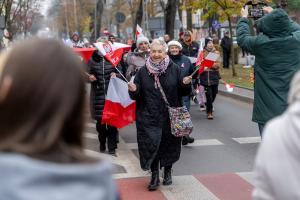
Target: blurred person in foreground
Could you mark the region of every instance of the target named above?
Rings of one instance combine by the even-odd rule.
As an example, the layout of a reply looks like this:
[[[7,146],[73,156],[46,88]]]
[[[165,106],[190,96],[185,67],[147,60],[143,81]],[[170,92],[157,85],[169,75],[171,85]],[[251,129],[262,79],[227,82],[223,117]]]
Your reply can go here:
[[[299,25],[292,21],[283,9],[276,9],[274,10],[270,7],[265,7],[263,11],[267,14],[256,22],[260,34],[257,36],[251,36],[248,15],[248,7],[242,8],[241,13],[242,18],[239,21],[237,27],[237,41],[240,47],[251,54],[255,56],[254,73],[255,80],[254,87],[254,102],[252,120],[258,124],[261,137],[265,125],[269,120],[283,113],[288,106],[287,99],[290,82],[295,73],[300,67],[300,29]]]
[[[189,94],[189,90],[192,79],[191,77],[182,77],[181,72],[178,66],[172,62],[167,54],[167,44],[163,41],[158,39],[154,39],[150,46],[150,57],[147,58],[145,66],[138,71],[133,83],[129,82],[128,86],[130,95],[132,99],[136,100],[136,121],[138,148],[141,168],[144,170],[151,170],[152,174],[148,189],[150,191],[156,190],[159,186],[160,182],[159,177],[159,169],[164,167],[164,172],[163,185],[172,185],[172,167],[175,162],[179,160],[181,151],[181,137],[175,137],[171,132],[170,119],[168,109],[160,91],[160,85],[165,94],[168,101],[171,107],[177,107],[182,106],[182,96]]]
[[[168,53],[170,58],[174,63],[178,65],[181,71],[181,74],[183,77],[191,75],[194,72],[195,68],[192,64],[190,60],[187,56],[183,55],[181,51],[182,49],[182,45],[177,41],[173,40],[168,43]],[[190,95],[187,95],[182,97],[182,103],[189,111],[190,109]],[[185,136],[182,140],[182,145],[186,145],[189,143],[193,143],[195,139],[189,136]]]
[[[84,153],[83,144],[84,113],[85,99],[85,84],[83,78],[82,64],[76,55],[61,43],[55,40],[36,39],[25,41],[16,45],[5,54],[1,54],[0,61],[0,167],[1,174],[0,185],[0,199],[15,200],[29,199],[34,200],[72,200],[76,199],[95,200],[117,200],[116,190],[112,178],[112,170],[110,164],[88,156]]]
[[[254,172],[255,172],[254,183],[255,188],[253,192],[253,200],[291,200],[300,199],[300,171],[299,173],[300,165],[300,86],[300,71],[295,76],[292,82],[289,94],[289,107],[284,113],[268,122],[264,131],[264,139],[258,151]]]

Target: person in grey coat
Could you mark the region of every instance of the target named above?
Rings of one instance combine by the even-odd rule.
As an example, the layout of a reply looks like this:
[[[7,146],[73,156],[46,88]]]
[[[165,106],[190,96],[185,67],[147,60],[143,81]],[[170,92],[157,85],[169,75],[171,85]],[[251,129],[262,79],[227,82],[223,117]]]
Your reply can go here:
[[[150,44],[148,38],[144,36],[140,36],[137,40],[136,44],[137,46],[137,48],[133,51],[135,52],[131,52],[126,55],[125,54],[127,64],[128,66],[126,73],[126,78],[129,82],[131,79],[131,77],[135,76],[135,75],[140,68],[144,66],[149,55],[149,50],[150,52],[149,46]]]
[[[112,178],[112,166],[105,161],[88,156],[84,151],[83,132],[85,122],[84,118],[85,108],[85,87],[83,65],[78,56],[62,43],[52,39],[27,40],[13,46],[11,50],[0,55],[0,156],[0,200],[73,200],[77,199],[92,200],[118,200],[117,190]]]

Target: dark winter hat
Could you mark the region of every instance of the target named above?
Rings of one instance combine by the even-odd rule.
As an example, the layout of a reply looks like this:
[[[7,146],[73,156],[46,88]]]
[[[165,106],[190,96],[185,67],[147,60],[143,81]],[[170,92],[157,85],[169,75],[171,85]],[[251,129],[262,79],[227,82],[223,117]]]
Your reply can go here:
[[[205,39],[205,48],[207,46],[208,42],[213,41],[212,38],[208,37],[206,38]]]

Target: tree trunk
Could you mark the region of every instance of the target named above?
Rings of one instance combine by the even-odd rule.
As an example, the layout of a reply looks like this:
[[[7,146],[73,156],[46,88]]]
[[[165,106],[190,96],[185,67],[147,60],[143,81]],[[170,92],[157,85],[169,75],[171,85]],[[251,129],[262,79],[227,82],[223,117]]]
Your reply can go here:
[[[105,4],[104,0],[98,0],[97,5],[97,25],[96,34],[97,38],[100,37],[101,33],[102,23],[102,17],[104,9],[104,4]]]
[[[183,5],[181,1],[179,0],[177,10],[178,8],[179,21],[180,19],[181,25],[183,23],[182,20],[183,20],[182,17],[182,11],[181,6]]]
[[[233,43],[233,37],[232,24],[231,20],[230,15],[227,15],[227,17],[229,24],[229,29],[231,38],[230,42],[231,40],[231,59],[232,71],[232,75],[233,77],[237,76],[237,74],[235,68],[235,55]]]
[[[8,0],[6,5],[5,8],[5,17],[6,29],[11,33],[14,35],[16,33],[13,33],[12,28],[12,21],[10,16],[11,12],[11,11],[13,0]]]
[[[94,25],[94,30],[93,30],[91,38],[95,39],[95,40],[100,37],[101,33],[102,19],[102,17],[104,9],[105,0],[97,0],[96,6],[95,8],[94,15],[92,17]]]
[[[168,0],[165,10],[165,33],[170,35],[170,38],[174,38],[174,34],[175,22],[176,15],[177,3],[179,1],[176,1],[176,3],[172,0]]]
[[[189,9],[187,11],[187,29],[191,31],[192,31],[192,11],[193,10]]]
[[[133,33],[135,38],[136,29],[136,25],[139,24],[141,27],[141,25],[143,18],[143,0],[140,0],[139,5],[139,7],[136,13],[134,32]]]

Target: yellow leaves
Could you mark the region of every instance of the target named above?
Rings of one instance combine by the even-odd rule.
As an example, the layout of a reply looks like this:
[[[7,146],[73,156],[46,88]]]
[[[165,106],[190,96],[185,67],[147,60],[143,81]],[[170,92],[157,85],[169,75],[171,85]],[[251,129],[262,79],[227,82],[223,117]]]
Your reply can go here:
[[[82,18],[80,22],[80,26],[81,32],[86,33],[90,32],[90,25],[92,21],[91,16],[86,16]]]
[[[215,14],[218,14],[220,19],[222,20],[223,19],[224,20],[228,18],[228,16],[238,15],[239,14],[242,7],[247,1],[248,0],[184,0],[184,3],[185,7],[190,7],[194,10],[202,9],[206,12],[203,16],[204,20],[210,17]]]

